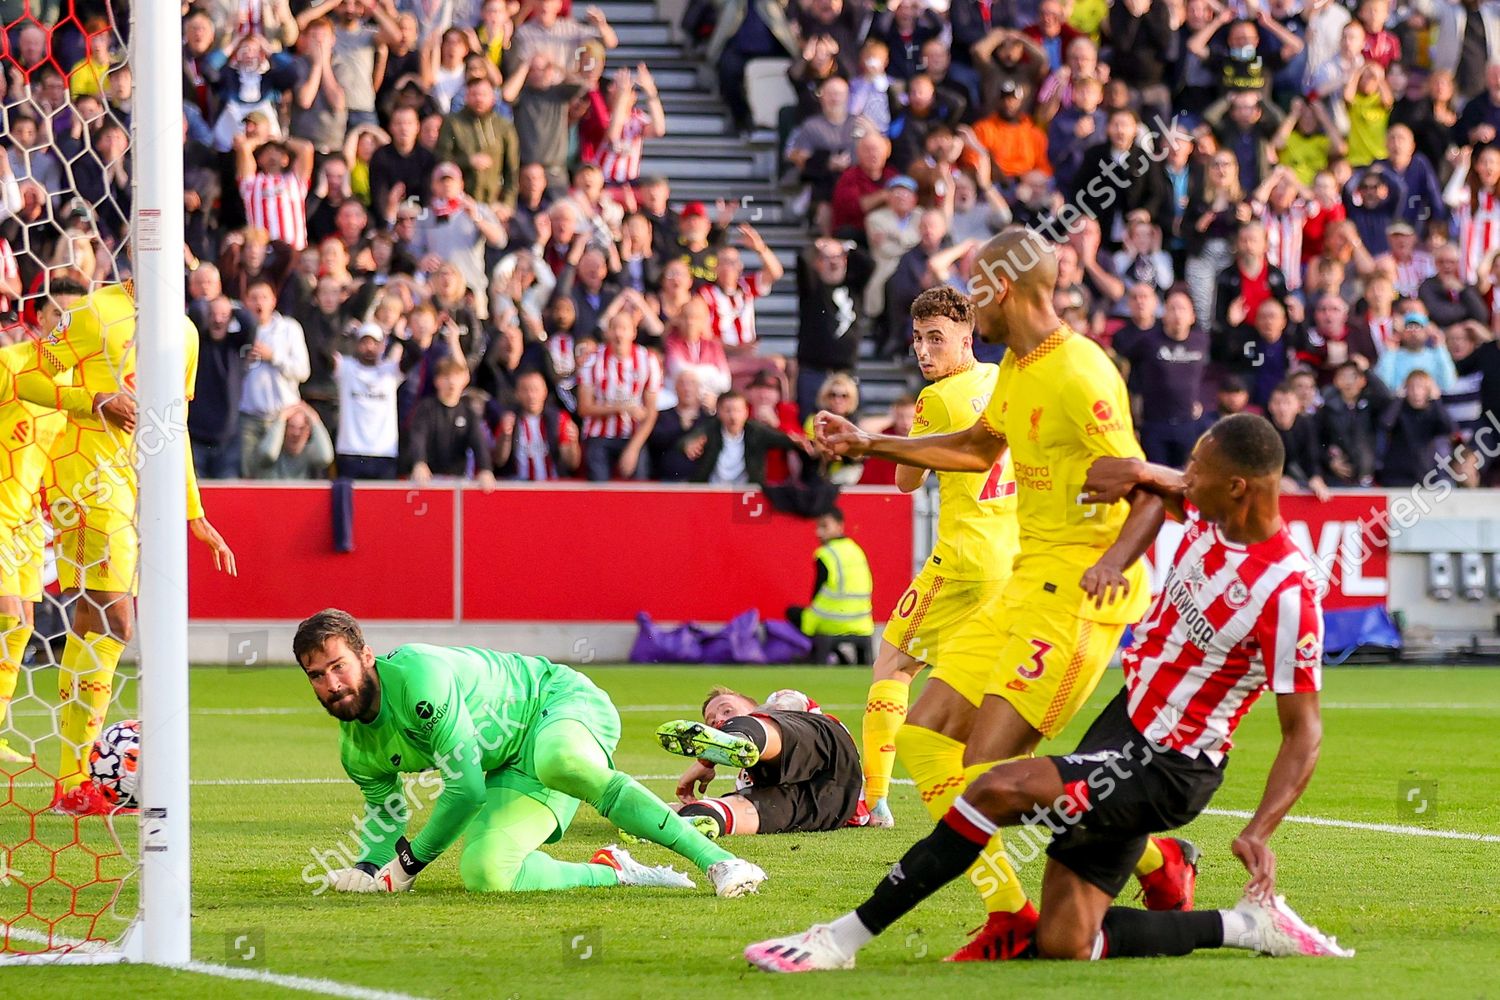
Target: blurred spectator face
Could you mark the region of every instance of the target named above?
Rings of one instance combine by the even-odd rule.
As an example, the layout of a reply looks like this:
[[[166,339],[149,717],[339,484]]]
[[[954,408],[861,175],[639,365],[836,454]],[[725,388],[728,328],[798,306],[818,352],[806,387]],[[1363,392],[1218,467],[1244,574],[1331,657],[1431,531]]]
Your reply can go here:
[[[543,0],[539,12],[539,18],[541,25],[549,27],[556,22],[561,13],[562,7],[561,0]]]
[[[825,383],[820,392],[818,400],[820,407],[841,416],[851,416],[857,407],[857,392],[853,381],[847,376],[833,376]]]
[[[463,194],[462,176],[457,167],[452,164],[444,164],[435,170],[432,182],[432,191],[435,198],[440,201],[451,202],[458,200]]]
[[[325,315],[332,315],[337,312],[343,301],[342,285],[335,279],[326,277],[319,280],[315,290],[315,306]]]
[[[1352,402],[1357,399],[1363,390],[1366,382],[1365,376],[1355,367],[1340,367],[1333,377],[1333,384],[1336,390],[1346,402]]]
[[[1263,260],[1267,252],[1267,236],[1264,228],[1258,224],[1252,223],[1246,225],[1240,230],[1236,240],[1238,253],[1242,259],[1257,262]]]
[[[412,339],[424,347],[430,343],[437,330],[437,319],[434,311],[426,308],[411,311],[408,320],[408,331]]]
[[[1172,292],[1167,298],[1163,313],[1163,326],[1165,331],[1175,339],[1185,339],[1195,322],[1195,313],[1191,297],[1181,292]]]
[[[367,0],[344,0],[338,9],[341,16],[346,20],[355,21],[364,19],[368,12]]]
[[[670,191],[670,185],[664,180],[657,180],[644,185],[639,189],[638,194],[642,208],[653,216],[660,216],[666,213]],[[536,165],[538,173],[544,186],[545,180],[544,172],[540,165]]]
[[[1346,62],[1358,59],[1365,44],[1366,38],[1366,31],[1358,21],[1351,21],[1342,28],[1340,43],[1340,55]]]
[[[1455,77],[1451,71],[1441,70],[1436,70],[1429,75],[1426,88],[1428,96],[1436,104],[1447,104],[1453,101],[1456,93]]]
[[[430,150],[436,145],[441,129],[443,118],[438,114],[432,114],[422,120],[419,132],[419,143]]]
[[[1064,21],[1064,14],[1063,5],[1057,0],[1045,0],[1039,6],[1038,10],[1039,14],[1038,25],[1043,35],[1049,38],[1055,37],[1060,34]]]
[[[1381,203],[1388,197],[1389,189],[1380,174],[1367,173],[1361,178],[1358,188],[1363,204],[1369,205]]]
[[[1214,18],[1214,10],[1207,0],[1188,0],[1186,7],[1186,23],[1191,30],[1196,31],[1206,26]]]
[[[532,201],[539,197],[546,190],[546,178],[545,169],[540,163],[529,163],[522,167],[518,176],[518,190],[520,198],[524,201]]]
[[[443,66],[450,68],[457,67],[463,60],[468,51],[468,43],[464,33],[457,29],[450,28],[443,33],[440,45],[440,57]]]
[[[1259,95],[1247,92],[1235,94],[1231,101],[1230,111],[1232,120],[1242,127],[1247,127],[1253,124],[1260,116]]]
[[[1278,342],[1284,333],[1287,324],[1285,309],[1275,299],[1267,299],[1261,303],[1257,309],[1254,324],[1257,333],[1262,340],[1271,343]]]
[[[935,87],[930,76],[920,74],[915,76],[909,81],[907,94],[909,108],[919,114],[927,112],[932,106],[935,95]]]
[[[1071,75],[1074,79],[1085,76],[1092,76],[1097,68],[1098,51],[1094,44],[1086,37],[1075,38],[1069,46],[1065,58],[1066,63],[1071,71]]]
[[[975,182],[967,173],[960,172],[955,175],[954,182],[954,206],[956,211],[965,212],[974,207],[978,200]],[[919,230],[922,235],[924,246],[927,242],[926,228]],[[924,224],[927,219],[924,214]]]
[[[546,381],[540,372],[531,371],[522,375],[516,383],[515,392],[518,405],[523,414],[533,416],[540,415],[544,410],[548,395]],[[467,382],[466,375],[463,381]]]
[[[22,67],[32,67],[42,62],[46,57],[46,36],[42,29],[35,24],[28,24],[21,30],[18,40],[18,61]],[[210,42],[212,38],[212,26],[210,21]]]
[[[37,143],[38,129],[37,123],[31,118],[19,115],[12,118],[11,129],[11,136],[18,146],[23,149],[34,149]]]
[[[1128,305],[1131,321],[1138,327],[1143,329],[1154,325],[1157,315],[1159,300],[1154,286],[1141,283],[1132,287],[1129,292]]]
[[[1293,375],[1290,380],[1298,401],[1299,406],[1303,412],[1310,412],[1317,407],[1320,399],[1315,375],[1309,371],[1302,371]]]
[[[830,24],[841,15],[843,8],[843,0],[811,0],[807,7],[812,18],[822,24]]]
[[[1249,393],[1244,387],[1230,386],[1220,390],[1217,396],[1219,412],[1224,415],[1231,415],[1245,411],[1249,404]]]
[[[1103,87],[1095,76],[1076,78],[1072,92],[1074,108],[1084,114],[1090,114],[1099,108],[1103,97]]]
[[[191,272],[188,277],[188,297],[194,301],[213,300],[222,295],[222,280],[218,267],[209,263],[204,263],[197,269]]]
[[[604,183],[602,172],[593,166],[586,166],[579,169],[577,176],[577,189],[587,203],[591,205],[597,205],[603,193]]]
[[[346,273],[350,262],[349,252],[345,243],[338,236],[328,236],[319,245],[322,256],[321,265],[323,273],[333,275],[342,275]]]
[[[1282,429],[1289,429],[1295,421],[1301,410],[1300,405],[1294,392],[1280,389],[1275,389],[1271,394],[1268,400],[1267,407],[1268,414],[1275,424]]]
[[[450,266],[444,266],[434,273],[433,285],[436,295],[444,301],[451,303],[457,302],[463,295],[464,287],[462,279],[457,270]]]
[[[723,430],[727,435],[734,436],[742,434],[749,418],[749,406],[745,399],[737,395],[719,399],[718,405],[716,414]]]
[[[298,406],[288,414],[282,449],[289,455],[295,457],[301,453],[311,439],[311,421],[308,415],[308,409],[304,406]]]
[[[918,225],[921,244],[930,254],[940,249],[948,231],[947,219],[941,210],[934,209],[923,213]],[[973,182],[964,175],[960,175],[960,183],[966,182],[972,190]]]
[[[837,245],[837,249],[827,252],[820,249],[815,251],[815,258],[816,268],[819,278],[826,284],[833,286],[842,284],[847,276],[847,254],[842,245]]]
[[[297,256],[297,270],[299,274],[309,278],[316,277],[321,267],[321,251],[315,247],[307,247]]]
[[[701,393],[701,383],[695,370],[691,368],[683,368],[678,373],[674,381],[674,389],[680,406],[690,405],[695,406],[699,404]]]
[[[696,295],[683,309],[678,322],[679,332],[688,342],[696,342],[708,335],[711,318],[707,303]]]
[[[469,386],[470,377],[466,367],[462,365],[444,366],[434,377],[433,383],[435,394],[441,404],[447,407],[455,406],[460,402],[463,392]],[[522,377],[517,384],[515,392],[518,402],[523,397],[523,384],[528,381],[528,377]],[[542,382],[542,399],[545,400],[545,383],[538,374],[537,380]],[[535,412],[540,412],[540,405]],[[526,410],[529,414],[534,411]]]
[[[915,414],[915,402],[900,402],[892,406],[892,421],[888,433],[903,437],[908,436],[914,424]]]
[[[649,256],[652,243],[652,230],[650,222],[645,216],[638,214],[632,214],[624,219],[622,223],[622,231],[624,238],[630,242],[633,246],[644,251]],[[722,268],[722,255],[720,259]]]
[[[755,418],[774,426],[778,422],[776,408],[781,401],[780,393],[774,384],[759,384],[750,386],[744,391]]]
[[[590,292],[596,292],[602,285],[608,273],[607,265],[604,255],[600,250],[591,248],[584,253],[577,266],[577,274],[579,282]]]
[[[357,341],[355,351],[355,357],[362,364],[366,366],[373,366],[379,361],[383,345],[382,339],[372,336],[361,336]]]
[[[1486,188],[1492,188],[1500,179],[1500,150],[1493,146],[1484,146],[1473,157],[1473,171],[1482,186]],[[1500,74],[1500,66],[1496,66],[1491,69]]]
[[[874,77],[885,73],[889,63],[889,49],[882,43],[872,41],[867,43],[860,49],[860,68],[863,74],[868,77]]]
[[[898,217],[904,218],[916,209],[917,193],[904,186],[898,186],[889,189],[888,200],[887,204]]]
[[[872,132],[861,137],[856,143],[855,158],[858,167],[870,177],[878,177],[883,171],[889,155],[890,148],[887,140],[880,133]]]
[[[264,40],[259,35],[251,34],[243,37],[237,46],[231,59],[231,64],[241,71],[259,73],[265,71],[267,58]]]
[[[1373,306],[1377,306],[1384,310],[1388,310],[1396,298],[1394,285],[1391,280],[1383,275],[1377,275],[1372,277],[1366,282],[1365,295],[1366,302]]]
[[[1444,330],[1444,337],[1447,348],[1453,360],[1460,361],[1469,356],[1474,348],[1475,342],[1471,332],[1464,324],[1456,324]]]
[[[273,142],[260,146],[256,151],[255,158],[258,170],[265,174],[281,174],[287,171],[291,161],[285,146],[278,142]]]
[[[849,85],[842,78],[834,77],[824,82],[819,91],[819,101],[822,114],[831,121],[838,122],[848,115]]]
[[[1387,146],[1389,154],[1391,160],[1399,164],[1408,162],[1415,153],[1415,146],[1413,134],[1408,126],[1398,124],[1390,127],[1387,133]]]
[[[689,245],[695,245],[707,242],[712,229],[712,221],[705,215],[694,214],[679,219],[679,234]]]
[[[573,206],[565,202],[560,202],[549,211],[553,242],[559,245],[569,245],[577,234],[577,228],[578,220],[576,211]]]
[[[258,323],[265,323],[271,318],[275,311],[276,303],[274,294],[269,285],[262,283],[256,283],[250,287],[246,293],[245,304],[247,308]]]
[[[663,271],[661,282],[663,292],[670,298],[676,298],[691,285],[691,278],[690,271],[686,263],[679,259],[675,259],[666,265]]]
[[[213,340],[222,340],[227,335],[228,327],[233,315],[233,304],[227,297],[220,295],[210,302],[208,316],[208,331]]]
[[[488,114],[494,109],[495,101],[495,94],[493,85],[488,78],[481,77],[468,80],[465,91],[465,106],[478,115]]]
[[[1421,370],[1411,372],[1406,379],[1404,393],[1406,401],[1415,409],[1425,409],[1437,395],[1435,382],[1429,374]]]
[[[1138,122],[1133,114],[1125,113],[1113,113],[1109,118],[1106,128],[1107,137],[1113,147],[1118,150],[1126,150],[1134,144],[1138,129]]]
[[[1437,276],[1450,283],[1460,281],[1460,256],[1456,247],[1449,245],[1439,248],[1433,255]]]
[[[400,47],[402,52],[410,51],[418,46],[420,38],[420,26],[415,16],[407,12],[398,16],[397,21],[401,40]]]
[[[571,331],[576,322],[576,307],[570,298],[558,298],[551,301],[547,307],[544,316],[544,327],[550,334],[563,333]]]
[[[1347,314],[1347,306],[1341,299],[1331,294],[1321,299],[1315,309],[1315,326],[1319,333],[1326,337],[1333,336],[1341,338],[1344,331]]]
[[[923,45],[921,51],[925,72],[931,76],[934,81],[945,79],[951,64],[950,54],[946,45],[941,40],[933,39]]]
[[[721,289],[731,290],[737,287],[740,279],[744,272],[743,262],[739,249],[732,247],[727,247],[718,256],[717,283]]]
[[[102,102],[97,96],[90,94],[83,94],[76,97],[73,102],[75,111],[86,126],[92,127],[103,117],[104,109]]]
[[[1059,288],[1070,287],[1081,282],[1081,276],[1077,251],[1070,245],[1064,244],[1056,247],[1055,254],[1058,266],[1058,280],[1057,284]]]
[[[415,145],[419,130],[419,120],[416,110],[409,108],[397,108],[392,114],[390,121],[390,133],[393,145],[400,151],[409,152]]]
[[[1407,322],[1403,324],[1399,334],[1399,341],[1402,349],[1413,351],[1420,350],[1426,346],[1431,328],[1428,323]]]
[[[611,319],[606,330],[606,340],[617,353],[628,351],[635,342],[637,330],[635,320],[629,311],[623,310],[614,315]]]
[[[1230,52],[1238,58],[1243,59],[1253,58],[1259,41],[1257,30],[1253,24],[1247,21],[1237,21],[1231,25],[1227,37],[1227,41]]]
[[[347,190],[349,175],[347,165],[340,159],[326,159],[323,166],[323,181],[330,194],[344,195]]]
[[[1001,94],[999,106],[999,114],[1002,119],[1009,122],[1017,121],[1021,116],[1024,94],[1022,89],[1018,86],[1011,90]]]

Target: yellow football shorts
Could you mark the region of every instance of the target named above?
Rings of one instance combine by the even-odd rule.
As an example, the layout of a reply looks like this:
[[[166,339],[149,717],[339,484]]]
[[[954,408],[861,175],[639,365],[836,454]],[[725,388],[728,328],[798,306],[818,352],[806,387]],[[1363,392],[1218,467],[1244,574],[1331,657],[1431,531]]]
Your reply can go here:
[[[32,516],[18,527],[7,523],[0,523],[0,596],[18,597],[31,602],[40,601],[43,593],[41,578],[44,562],[45,540],[45,525],[39,516]]]
[[[55,542],[59,584],[65,591],[86,590],[135,594],[137,587],[136,574],[139,545],[136,525],[131,518],[113,509],[77,506],[60,519],[61,523]]]
[[[885,641],[933,668],[932,677],[948,684],[975,706],[979,705],[995,667],[996,656],[1005,637],[1002,597],[1007,580],[957,580],[941,575],[929,562],[906,590],[888,619],[883,635]]]
[[[1000,697],[1011,703],[1030,725],[1050,739],[1062,731],[1095,689],[1118,646],[1126,626],[1089,621],[1069,613],[1044,607],[1011,605],[1006,608],[1007,632],[983,693]]]

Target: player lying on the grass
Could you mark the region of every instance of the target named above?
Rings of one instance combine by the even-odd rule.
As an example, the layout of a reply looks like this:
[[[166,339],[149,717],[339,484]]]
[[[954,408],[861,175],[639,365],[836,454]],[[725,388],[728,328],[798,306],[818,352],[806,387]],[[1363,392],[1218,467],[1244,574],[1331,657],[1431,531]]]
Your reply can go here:
[[[682,720],[665,723],[655,731],[664,750],[696,759],[678,782],[679,815],[710,836],[830,831],[847,825],[864,825],[868,814],[860,809],[862,789],[860,759],[851,735],[836,718],[822,713],[806,694],[792,690],[777,691],[761,703],[728,687],[714,687],[702,708],[704,722]],[[741,768],[735,792],[713,798],[699,799],[716,776],[715,764]]]
[[[1064,324],[1053,308],[1058,269],[1055,250],[1030,230],[1014,226],[991,239],[978,253],[973,315],[954,314],[986,341],[1007,347],[983,413],[971,424],[954,421],[950,431],[912,438],[868,434],[837,415],[820,412],[815,423],[817,445],[832,455],[874,455],[916,468],[989,475],[1008,450],[1015,473],[1019,550],[997,606],[958,618],[934,634],[934,674],[896,737],[896,746],[933,820],[940,818],[969,783],[999,762],[1029,756],[1044,738],[1057,738],[1089,697],[1118,648],[1126,626],[1137,622],[1150,599],[1141,557],[1164,519],[1161,500],[1142,488],[1111,504],[1079,505],[1076,494],[1096,457],[1140,457],[1125,384],[1103,349]],[[988,910],[985,924],[949,961],[1005,960],[1030,940],[1038,918],[997,837],[969,875]],[[1137,867],[1150,908],[1191,909],[1194,889],[1196,849],[1185,842],[1162,838],[1145,841]],[[950,613],[945,601],[933,599],[931,609]],[[947,587],[935,587],[924,595],[938,598]]]
[[[1054,831],[1044,874],[1040,919],[1029,955],[1062,959],[1186,954],[1200,948],[1235,947],[1276,955],[1352,956],[1295,915],[1275,891],[1276,859],[1267,841],[1304,790],[1314,770],[1321,740],[1319,701],[1322,631],[1317,582],[1307,559],[1291,540],[1278,511],[1284,450],[1275,428],[1260,416],[1241,414],[1218,422],[1199,440],[1185,475],[1132,459],[1099,459],[1082,487],[1088,500],[1106,502],[1142,485],[1160,493],[1186,530],[1169,576],[1124,657],[1125,688],[1101,711],[1073,754],[1007,762],[974,781],[930,835],[907,852],[864,904],[830,924],[747,947],[745,957],[764,970],[793,972],[852,967],[857,950],[970,866],[998,827],[1044,822]],[[1282,736],[1259,806],[1230,848],[1251,875],[1238,906],[1224,911],[1154,912],[1112,906],[1150,832],[1189,823],[1203,811],[1220,785],[1233,731],[1266,685],[1276,693]]]
[[[338,891],[393,892],[408,890],[419,873],[464,834],[467,838],[459,863],[463,885],[473,891],[527,891],[621,885],[693,888],[692,880],[671,868],[643,866],[617,847],[601,849],[588,864],[557,861],[538,849],[562,837],[582,800],[623,831],[673,850],[704,871],[719,897],[756,892],[766,873],[705,838],[651,792],[611,764],[620,735],[619,715],[607,695],[584,675],[543,658],[479,649],[410,644],[378,658],[368,646],[355,618],[329,608],[300,623],[292,648],[321,704],[341,723],[340,754],[344,769],[365,795],[366,818],[361,827],[362,855],[354,867],[330,872],[327,881]],[[443,787],[421,832],[409,842],[405,830],[410,811],[402,773],[440,771]],[[425,779],[410,787],[430,790]]]

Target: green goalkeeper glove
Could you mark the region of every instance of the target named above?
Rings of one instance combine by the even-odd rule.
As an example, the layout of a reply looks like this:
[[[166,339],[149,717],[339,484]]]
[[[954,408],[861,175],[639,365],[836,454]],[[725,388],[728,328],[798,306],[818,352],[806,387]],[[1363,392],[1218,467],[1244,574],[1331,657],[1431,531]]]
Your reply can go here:
[[[374,887],[370,891],[390,893],[408,891],[421,870],[428,864],[417,859],[411,851],[410,843],[404,835],[396,841],[396,853],[394,858],[374,874]]]

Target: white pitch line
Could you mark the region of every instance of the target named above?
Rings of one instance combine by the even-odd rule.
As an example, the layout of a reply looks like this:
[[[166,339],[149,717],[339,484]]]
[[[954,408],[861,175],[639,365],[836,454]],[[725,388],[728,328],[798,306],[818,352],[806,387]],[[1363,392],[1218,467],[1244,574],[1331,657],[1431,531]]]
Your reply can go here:
[[[227,979],[263,983],[291,990],[359,1000],[423,1000],[411,994],[368,988],[319,977],[307,977],[200,961],[193,961],[183,965],[165,966],[171,969]],[[87,952],[79,955],[61,951],[53,955],[45,952],[16,957],[15,964],[53,964],[58,965],[116,963],[124,960],[118,952],[107,951],[93,956]],[[10,928],[10,938],[37,944],[74,948],[81,946],[99,946],[104,943],[72,938],[52,937],[22,928]]]
[[[1336,828],[1410,836],[1487,843],[1500,843],[1500,835],[1427,828],[1413,825],[1373,823],[1313,816],[1287,815],[1283,822],[1330,828]],[[1209,815],[1242,819],[1250,819],[1254,815],[1250,811],[1236,810],[1204,809],[1204,814]]]

